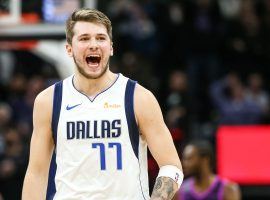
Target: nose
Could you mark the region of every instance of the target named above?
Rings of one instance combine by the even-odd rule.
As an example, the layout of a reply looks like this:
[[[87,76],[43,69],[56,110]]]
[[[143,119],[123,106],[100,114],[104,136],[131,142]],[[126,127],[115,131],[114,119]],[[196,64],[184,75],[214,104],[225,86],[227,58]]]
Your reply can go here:
[[[90,50],[97,50],[98,48],[98,44],[96,40],[97,39],[91,39],[89,42],[89,46]]]

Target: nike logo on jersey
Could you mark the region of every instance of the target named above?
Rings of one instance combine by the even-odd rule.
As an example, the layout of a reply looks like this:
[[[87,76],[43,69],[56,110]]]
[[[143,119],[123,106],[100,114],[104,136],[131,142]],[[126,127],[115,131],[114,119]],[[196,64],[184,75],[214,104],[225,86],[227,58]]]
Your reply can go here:
[[[66,110],[70,110],[76,107],[81,105],[83,103],[79,103],[81,104],[77,104],[72,106],[67,105],[66,108]]]

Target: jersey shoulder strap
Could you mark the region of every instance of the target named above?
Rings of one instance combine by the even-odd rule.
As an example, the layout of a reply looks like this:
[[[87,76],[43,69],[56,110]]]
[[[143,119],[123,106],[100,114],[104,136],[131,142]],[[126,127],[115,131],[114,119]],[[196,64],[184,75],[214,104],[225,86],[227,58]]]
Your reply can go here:
[[[127,82],[125,93],[125,110],[128,126],[130,139],[134,153],[138,159],[139,138],[139,132],[138,127],[136,121],[134,109],[134,95],[135,87],[137,82],[130,79]]]
[[[62,99],[63,81],[60,81],[56,83],[54,88],[53,103],[52,121],[51,124],[52,132],[55,145],[56,148],[57,140],[57,130],[60,113],[61,109]],[[55,177],[57,165],[56,164],[56,157],[55,150],[54,150],[51,161],[50,165],[47,190],[46,196],[46,200],[50,200],[54,198],[53,197],[56,191],[55,182]]]

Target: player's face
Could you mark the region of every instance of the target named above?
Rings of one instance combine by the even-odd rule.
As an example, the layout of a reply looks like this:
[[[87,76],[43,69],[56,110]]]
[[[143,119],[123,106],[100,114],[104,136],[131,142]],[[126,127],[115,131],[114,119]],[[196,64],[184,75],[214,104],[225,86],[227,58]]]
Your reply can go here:
[[[201,159],[198,153],[198,151],[195,147],[191,145],[187,145],[184,150],[183,153],[183,167],[184,173],[186,176],[190,176],[197,175],[199,172],[200,167]]]
[[[73,57],[75,63],[78,71],[81,75],[89,79],[96,79],[100,77],[108,70],[109,62],[109,58],[113,53],[112,43],[107,32],[106,27],[102,24],[87,22],[77,22],[74,27],[74,35],[72,39],[72,45],[67,44],[67,51],[70,56]]]

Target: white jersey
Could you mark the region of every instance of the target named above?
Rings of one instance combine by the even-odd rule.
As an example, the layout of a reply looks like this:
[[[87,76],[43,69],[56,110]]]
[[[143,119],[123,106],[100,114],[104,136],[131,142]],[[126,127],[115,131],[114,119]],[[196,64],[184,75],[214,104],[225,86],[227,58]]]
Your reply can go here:
[[[108,88],[92,99],[81,93],[74,87],[73,80],[73,75],[62,82],[58,84],[58,92],[55,88],[52,126],[56,147],[55,154],[52,160],[56,159],[56,172],[52,172],[54,167],[51,166],[50,173],[50,177],[47,194],[47,199],[60,200],[149,200],[149,193],[147,167],[147,146],[145,141],[140,137],[137,126],[134,113],[133,101],[135,82],[119,74],[115,82]]]

